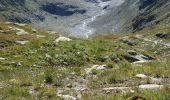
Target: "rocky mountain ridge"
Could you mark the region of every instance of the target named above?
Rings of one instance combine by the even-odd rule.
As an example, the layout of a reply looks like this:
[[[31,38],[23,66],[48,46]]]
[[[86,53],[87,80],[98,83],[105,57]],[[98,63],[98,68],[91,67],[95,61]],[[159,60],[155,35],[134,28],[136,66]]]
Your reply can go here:
[[[154,25],[165,19],[169,17],[169,12],[170,6],[169,8],[170,1],[168,0],[111,0],[68,0],[52,0],[54,1],[46,0],[32,0],[34,1],[26,0],[8,0],[0,2],[0,17],[6,20],[15,22],[24,23],[30,23],[34,25],[34,26],[38,26],[46,28],[46,29],[60,32],[60,33],[77,37],[87,37],[95,33],[97,34],[110,33],[115,33],[134,32],[138,31],[146,27]]]
[[[96,28],[99,29],[99,32],[103,30],[108,32],[109,33],[113,33],[126,32],[135,32],[140,30],[146,27],[153,26],[160,22],[161,21],[168,18],[169,17],[169,13],[170,1],[168,0],[127,0],[120,6],[115,10],[108,13],[100,18],[98,18],[96,22],[92,23],[91,26]],[[102,24],[103,22],[108,23],[103,25]],[[167,25],[169,25],[168,22]],[[101,28],[102,27],[104,28]],[[113,30],[110,30],[111,29]]]

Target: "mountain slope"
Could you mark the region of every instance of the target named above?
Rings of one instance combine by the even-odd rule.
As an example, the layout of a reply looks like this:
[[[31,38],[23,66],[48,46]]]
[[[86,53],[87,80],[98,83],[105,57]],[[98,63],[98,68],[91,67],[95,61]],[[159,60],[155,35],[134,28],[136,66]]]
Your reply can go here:
[[[81,100],[124,100],[134,98],[139,98],[151,100],[152,99],[156,100],[169,99],[170,90],[169,86],[170,82],[170,61],[169,63],[170,55],[170,27],[159,28],[159,26],[145,29],[138,33],[132,34],[123,34],[99,36],[87,39],[82,39],[61,37],[56,33],[46,31],[42,29],[36,29],[30,25],[24,24],[0,22],[0,98],[3,100],[11,100],[26,99],[33,100],[37,99],[56,100],[68,100],[68,98],[72,100],[80,99]]]
[[[5,1],[1,1],[0,3],[1,7],[0,17],[9,21],[17,22],[22,23],[31,23],[36,26],[40,26],[45,28],[49,30],[53,30],[58,31],[64,33],[71,33],[70,30],[71,29],[75,27],[77,26],[75,25],[81,24],[85,21],[93,18],[98,15],[98,13],[102,11],[107,12],[107,9],[111,9],[115,6],[117,6],[121,4],[123,0],[99,0],[93,1],[89,0],[66,0],[35,0],[29,1],[31,0],[20,1],[16,1],[9,0]],[[14,5],[10,5],[13,4],[14,2]]]
[[[165,19],[169,17],[170,1],[168,0],[115,0],[108,0],[104,1],[98,0],[78,0],[80,1],[74,0],[69,1],[61,0],[55,0],[51,1],[47,0],[32,0],[34,1],[26,0],[19,0],[21,1],[16,0],[14,1],[12,0],[0,1],[0,17],[7,20],[15,22],[24,23],[31,23],[35,26],[40,26],[45,28],[49,30],[54,30],[62,33],[71,34],[71,36],[80,37],[86,37],[95,33],[101,34],[106,33],[114,33],[135,32],[140,30],[145,27],[154,25]]]
[[[91,26],[97,29],[98,29],[97,33],[102,32],[114,33],[127,32],[133,32],[138,31],[145,27],[150,26],[152,26],[156,24],[160,21],[165,19],[169,17],[170,5],[170,1],[168,0],[126,0],[124,3],[115,10],[113,10],[109,12],[105,15],[100,18],[98,18],[95,22],[91,23]]]
[[[110,100],[169,100],[170,96],[170,31],[169,0],[86,0],[12,0],[0,1],[0,18],[5,19],[0,22],[0,99],[5,100],[18,100],[22,99],[37,100]],[[50,31],[49,30],[61,31],[61,33]],[[121,33],[126,33],[124,34],[108,34],[111,33]],[[87,39],[75,38],[76,37],[88,38]],[[70,36],[70,37],[63,36],[63,34]],[[44,27],[44,28],[37,27],[39,26]]]

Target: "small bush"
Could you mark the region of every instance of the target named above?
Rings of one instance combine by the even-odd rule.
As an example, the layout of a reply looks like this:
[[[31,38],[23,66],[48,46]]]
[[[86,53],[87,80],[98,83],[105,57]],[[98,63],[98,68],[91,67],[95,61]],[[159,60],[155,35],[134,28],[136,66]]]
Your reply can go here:
[[[45,83],[52,84],[53,82],[52,73],[48,72],[46,72],[45,77]]]

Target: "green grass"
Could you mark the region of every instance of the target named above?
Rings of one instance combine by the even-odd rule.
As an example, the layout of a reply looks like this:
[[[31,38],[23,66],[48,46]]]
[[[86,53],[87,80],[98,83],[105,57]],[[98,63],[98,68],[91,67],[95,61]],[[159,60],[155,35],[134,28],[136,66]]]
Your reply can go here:
[[[93,70],[91,74],[98,78],[93,79],[89,79],[87,86],[92,89],[97,90],[109,86],[130,86],[134,87],[141,84],[148,83],[152,83],[150,80],[146,79],[142,81],[134,76],[137,74],[143,73],[149,76],[155,77],[170,78],[170,65],[169,61],[170,57],[166,56],[166,51],[161,52],[158,54],[153,53],[157,48],[163,46],[156,45],[152,48],[151,43],[147,43],[150,45],[146,46],[145,45],[146,42],[137,38],[133,35],[110,35],[100,37],[100,36],[84,40],[72,38],[73,40],[69,42],[54,43],[54,39],[58,36],[57,34],[52,36],[48,34],[43,29],[37,29],[38,32],[36,33],[32,33],[32,27],[28,25],[24,27],[18,27],[27,30],[30,34],[21,36],[17,36],[12,30],[7,33],[0,33],[0,56],[7,59],[0,61],[0,84],[2,84],[2,90],[0,93],[0,97],[7,100],[29,99],[58,99],[56,93],[57,89],[65,87],[65,81],[68,77],[72,77],[78,80],[78,77],[82,77],[88,79],[84,71],[85,68],[89,67],[94,64],[104,65],[103,64],[107,65],[108,70],[101,71]],[[123,94],[107,95],[96,95],[89,93],[84,93],[83,96],[84,100],[127,100],[132,98],[136,96],[140,96],[149,100],[168,100],[169,94],[170,93],[168,89],[158,91],[136,91],[132,94],[121,95]],[[128,50],[134,50],[139,53],[149,55],[155,57],[156,59],[150,62],[138,65],[132,64],[124,59],[124,55],[126,55]],[[137,42],[137,45],[133,46],[120,42],[119,39],[125,36],[127,36],[133,41]],[[30,43],[23,45],[18,45],[14,42],[19,39],[26,40],[30,40]],[[35,95],[30,94],[29,91],[30,87],[34,88],[36,92]],[[41,33],[40,35],[44,35],[48,37],[42,38],[36,38],[36,37],[37,33]],[[1,23],[1,29],[8,30],[7,25]],[[143,34],[147,37],[154,36],[151,34]],[[128,83],[128,79],[132,81],[132,83]],[[167,84],[167,82],[163,82],[162,84]],[[19,26],[15,26],[11,25],[13,27],[17,27]],[[71,92],[69,90],[68,94]]]
[[[93,95],[89,93],[88,93],[83,96],[83,100],[169,100],[170,96],[170,90],[168,89],[163,89],[160,91],[148,90],[138,91],[134,93],[122,94],[121,95],[119,94],[112,95],[102,96],[102,94],[100,95]]]

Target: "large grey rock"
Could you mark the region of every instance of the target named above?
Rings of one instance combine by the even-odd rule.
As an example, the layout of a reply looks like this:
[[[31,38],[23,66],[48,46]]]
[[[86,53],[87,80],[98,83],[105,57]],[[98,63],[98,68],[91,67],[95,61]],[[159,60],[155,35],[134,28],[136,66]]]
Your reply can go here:
[[[120,39],[120,41],[129,45],[132,46],[136,45],[136,42],[133,41],[127,38],[122,38],[124,39]]]
[[[103,88],[103,92],[104,91],[108,93],[133,93],[135,91],[130,87],[110,87],[106,88]]]
[[[99,71],[108,69],[106,67],[106,65],[94,65],[89,68],[86,68],[85,70],[86,74],[91,74],[93,70],[98,70]]]
[[[47,36],[43,35],[36,35],[37,38],[45,38]]]
[[[95,69],[98,70],[106,70],[106,68],[107,70],[106,65],[100,65]]]
[[[31,41],[16,41],[17,44],[24,45],[30,42]]]
[[[137,52],[133,50],[128,50],[128,52],[127,50],[128,54],[133,55],[137,55]]]
[[[160,38],[165,38],[170,37],[170,33],[158,33],[154,35],[157,37]]]
[[[34,33],[37,33],[37,30],[36,29],[32,29],[33,34]]]
[[[128,54],[123,57],[128,61],[132,63],[142,63],[147,62],[154,59],[153,57],[147,55],[139,54],[132,54],[134,55],[130,54]]]
[[[70,95],[65,95],[64,96],[63,91],[61,91],[61,90],[57,92],[57,96],[64,100],[77,100],[77,98]]]
[[[19,28],[15,28],[17,36],[18,35],[21,35],[30,34],[24,30]]]
[[[159,82],[158,83],[162,81],[163,79],[163,78],[151,77],[150,78],[152,82],[157,82],[155,83]]]
[[[27,25],[28,24],[16,23],[12,23],[15,25],[23,27]]]
[[[144,79],[148,77],[144,74],[137,74],[136,77],[139,78]]]
[[[0,57],[0,62],[2,60],[6,60],[6,58]]]
[[[0,30],[0,33],[5,33],[5,31],[4,30]]]
[[[60,95],[62,96],[58,96],[65,100],[78,100],[74,97],[69,95]]]
[[[61,42],[67,41],[67,42],[72,40],[72,39],[65,37],[58,37],[55,41],[56,43]]]
[[[142,89],[160,89],[164,86],[163,85],[153,84],[143,84],[145,85],[141,85],[137,88]]]

